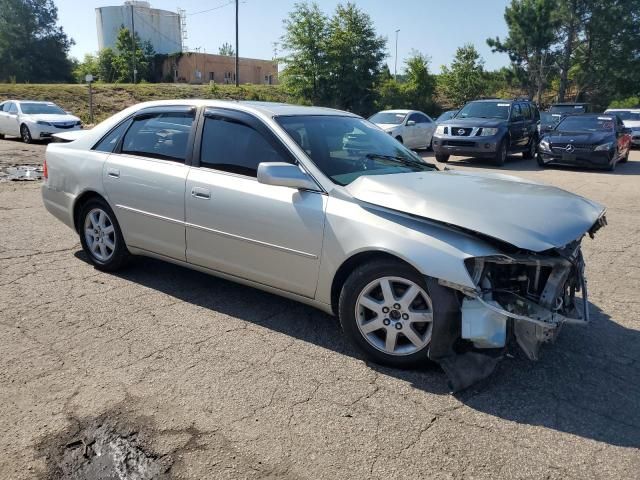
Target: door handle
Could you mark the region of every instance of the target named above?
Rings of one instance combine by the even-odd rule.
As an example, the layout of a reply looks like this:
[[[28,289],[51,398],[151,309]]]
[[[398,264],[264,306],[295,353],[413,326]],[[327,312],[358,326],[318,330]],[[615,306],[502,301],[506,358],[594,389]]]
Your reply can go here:
[[[211,195],[209,190],[207,189],[202,188],[198,187],[193,187],[191,193],[191,195],[195,198],[204,199],[206,200],[210,199]]]
[[[118,178],[120,177],[120,173],[119,169],[112,168],[108,168],[107,171],[107,175],[112,178]]]

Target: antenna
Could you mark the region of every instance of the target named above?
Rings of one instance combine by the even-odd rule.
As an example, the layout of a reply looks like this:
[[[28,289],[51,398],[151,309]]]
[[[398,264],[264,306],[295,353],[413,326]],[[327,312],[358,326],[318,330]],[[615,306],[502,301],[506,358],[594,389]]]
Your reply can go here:
[[[188,39],[186,19],[187,14],[185,9],[177,8],[177,12],[180,18],[181,43],[181,52],[187,52],[188,48],[186,44],[186,40]]]

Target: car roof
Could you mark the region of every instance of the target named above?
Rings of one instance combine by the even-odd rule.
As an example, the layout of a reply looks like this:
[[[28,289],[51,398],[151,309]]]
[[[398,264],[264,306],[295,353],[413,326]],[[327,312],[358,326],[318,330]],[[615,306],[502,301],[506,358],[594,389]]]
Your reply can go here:
[[[637,108],[621,108],[607,109],[606,108],[605,113],[610,112],[629,112],[636,113],[640,112],[640,107],[635,107]]]
[[[480,102],[487,103],[491,102],[491,103],[495,102],[508,103],[512,103],[517,101],[528,102],[530,101],[528,100],[520,100],[508,99],[493,98],[489,99],[481,99],[469,101],[468,103],[473,103]]]
[[[575,113],[566,115],[565,114],[565,118],[571,117],[592,118],[602,117],[603,115],[608,116],[616,116],[614,115],[609,115],[605,113]]]
[[[171,100],[161,100],[145,102],[135,105],[137,111],[145,108],[182,105],[183,106],[230,108],[256,112],[270,117],[281,116],[288,116],[309,115],[313,116],[324,115],[333,115],[359,117],[357,115],[349,112],[323,107],[294,105],[290,104],[274,102],[248,101],[224,100],[196,99],[175,99]]]
[[[589,105],[588,103],[572,102],[565,102],[561,103],[554,103],[550,105],[552,106],[584,106]]]
[[[390,109],[388,110],[383,110],[376,113],[395,113],[406,114],[415,112],[416,113],[422,113],[414,110],[402,109]]]

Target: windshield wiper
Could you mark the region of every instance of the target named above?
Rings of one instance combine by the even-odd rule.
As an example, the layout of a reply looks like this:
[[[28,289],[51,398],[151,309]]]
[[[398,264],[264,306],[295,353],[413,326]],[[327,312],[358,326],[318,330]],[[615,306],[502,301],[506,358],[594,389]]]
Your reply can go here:
[[[412,160],[408,159],[398,156],[390,155],[375,153],[368,153],[364,156],[369,159],[379,159],[390,160],[404,165],[413,166],[425,166],[436,169],[437,168],[435,165],[425,162],[416,160]]]

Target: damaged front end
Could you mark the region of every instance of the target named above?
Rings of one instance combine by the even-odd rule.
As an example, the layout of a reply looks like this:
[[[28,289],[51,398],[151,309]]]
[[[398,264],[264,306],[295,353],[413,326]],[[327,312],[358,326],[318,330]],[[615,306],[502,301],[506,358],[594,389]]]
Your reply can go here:
[[[513,253],[466,259],[465,263],[476,288],[465,288],[440,279],[439,284],[461,291],[461,311],[460,338],[472,343],[474,350],[463,355],[475,359],[472,363],[477,372],[462,372],[461,368],[469,368],[469,360],[461,358],[448,358],[440,362],[448,375],[453,390],[464,388],[487,375],[486,363],[496,366],[496,352],[505,347],[509,337],[513,336],[528,358],[532,360],[538,360],[541,344],[555,340],[561,327],[566,323],[585,325],[589,322],[588,298],[584,259],[581,250],[581,237],[566,246],[538,253],[520,251]],[[588,232],[592,238],[596,231],[607,223],[603,214]]]

